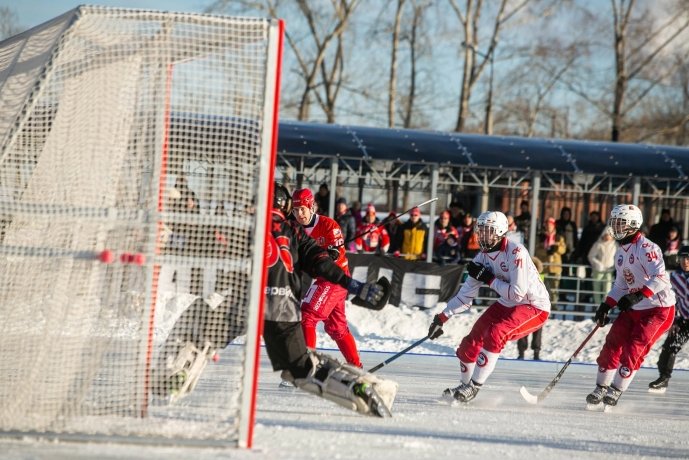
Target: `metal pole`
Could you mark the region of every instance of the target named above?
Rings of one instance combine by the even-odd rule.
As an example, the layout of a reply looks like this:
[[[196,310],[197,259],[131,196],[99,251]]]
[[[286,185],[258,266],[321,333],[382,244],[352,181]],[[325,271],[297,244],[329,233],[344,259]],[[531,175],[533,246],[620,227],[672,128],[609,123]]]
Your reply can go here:
[[[436,211],[436,203],[434,200],[431,204],[429,212],[428,233],[426,252],[426,262],[432,262],[433,251],[433,247],[435,232],[434,224],[437,212]],[[436,197],[439,179],[438,164],[433,164],[431,172],[431,196]]]
[[[333,158],[331,161],[330,182],[329,191],[329,210],[328,214],[330,218],[335,218],[335,203],[336,199],[337,179],[338,174],[339,170],[339,164],[337,158]]]
[[[529,254],[533,255],[535,250],[537,229],[538,213],[538,203],[540,191],[540,184],[541,180],[539,172],[534,172],[532,180],[531,201],[531,220],[529,232],[529,241],[528,248]]]
[[[633,180],[633,185],[632,204],[639,206],[639,203],[641,191],[641,179],[638,177],[634,177]]]

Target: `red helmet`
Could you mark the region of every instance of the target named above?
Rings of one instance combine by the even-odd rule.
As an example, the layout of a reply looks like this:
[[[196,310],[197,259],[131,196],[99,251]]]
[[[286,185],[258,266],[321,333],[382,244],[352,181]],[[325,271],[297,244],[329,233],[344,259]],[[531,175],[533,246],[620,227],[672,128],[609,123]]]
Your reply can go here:
[[[292,199],[292,208],[301,207],[306,207],[312,210],[314,203],[314,197],[312,193],[309,189],[299,189],[293,192]]]

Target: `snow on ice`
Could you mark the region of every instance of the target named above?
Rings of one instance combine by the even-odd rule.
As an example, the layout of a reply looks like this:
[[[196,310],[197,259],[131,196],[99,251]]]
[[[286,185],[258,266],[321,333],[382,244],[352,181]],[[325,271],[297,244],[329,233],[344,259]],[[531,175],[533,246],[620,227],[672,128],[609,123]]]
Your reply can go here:
[[[669,390],[663,395],[647,393],[647,384],[658,376],[655,365],[663,338],[654,346],[628,392],[623,395],[618,406],[610,413],[585,411],[585,397],[595,386],[595,360],[609,327],[597,332],[546,399],[537,406],[530,405],[520,397],[519,389],[523,385],[535,394],[541,391],[555,376],[593,327],[592,320],[578,321],[549,320],[545,327],[540,362],[530,361],[531,353],[527,350],[526,361],[516,361],[516,343],[508,344],[494,373],[470,405],[451,405],[439,399],[443,389],[458,384],[458,363],[453,351],[479,315],[474,310],[452,318],[445,326],[445,335],[434,341],[428,341],[378,371],[379,375],[398,381],[400,387],[391,419],[364,417],[295,389],[279,388],[279,375],[273,372],[266,357],[262,356],[254,444],[252,451],[203,447],[162,447],[119,444],[52,442],[29,439],[0,439],[0,458],[7,459],[183,459],[377,459],[381,460],[467,458],[494,459],[519,458],[580,459],[639,458],[689,458],[689,439],[686,435],[689,417],[689,354],[685,349],[679,354]],[[378,312],[348,305],[350,325],[360,347],[365,368],[371,368],[425,335],[433,315],[445,306],[441,303],[434,311],[424,311],[390,305]],[[320,328],[318,347],[339,358],[339,350]],[[232,344],[222,354],[232,353]]]

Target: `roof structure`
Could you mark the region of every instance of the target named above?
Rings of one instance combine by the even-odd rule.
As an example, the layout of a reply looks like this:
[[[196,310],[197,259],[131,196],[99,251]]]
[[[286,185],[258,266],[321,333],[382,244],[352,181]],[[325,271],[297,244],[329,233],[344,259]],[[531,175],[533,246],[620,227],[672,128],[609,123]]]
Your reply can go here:
[[[280,123],[278,149],[281,153],[310,156],[315,160],[322,155],[347,159],[383,160],[416,164],[433,163],[440,165],[463,166],[482,168],[510,169],[516,171],[536,171],[581,174],[629,176],[676,180],[689,180],[689,148],[657,145],[499,136],[402,129],[392,129],[286,121]]]

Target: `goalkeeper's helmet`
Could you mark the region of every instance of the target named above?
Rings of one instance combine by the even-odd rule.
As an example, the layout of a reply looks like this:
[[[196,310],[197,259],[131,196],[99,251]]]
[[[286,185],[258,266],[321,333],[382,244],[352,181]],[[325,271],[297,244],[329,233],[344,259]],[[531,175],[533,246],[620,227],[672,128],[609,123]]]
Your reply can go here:
[[[483,252],[487,252],[499,243],[507,232],[508,228],[508,224],[506,216],[502,212],[490,211],[483,213],[478,217],[475,228],[478,238],[479,245]]]
[[[610,215],[609,224],[614,238],[619,241],[639,230],[643,222],[642,214],[639,208],[634,205],[617,205],[612,210]]]
[[[279,210],[281,212],[286,216],[288,215],[291,210],[292,202],[289,192],[285,186],[276,182],[274,184],[273,209]]]

